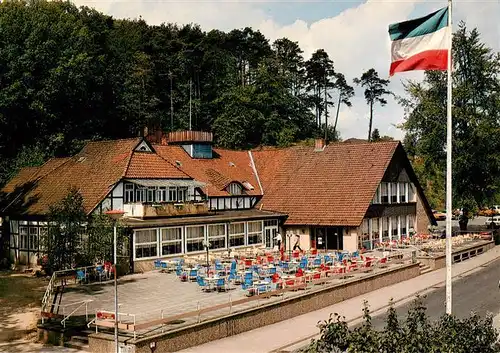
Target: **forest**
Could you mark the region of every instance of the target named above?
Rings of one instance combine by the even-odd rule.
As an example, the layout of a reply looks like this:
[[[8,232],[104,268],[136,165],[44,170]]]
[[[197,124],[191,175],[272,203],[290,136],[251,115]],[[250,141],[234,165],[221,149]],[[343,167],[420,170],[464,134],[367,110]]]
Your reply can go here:
[[[142,19],[117,19],[87,7],[77,7],[70,2],[37,0],[9,0],[0,3],[0,178],[1,186],[22,167],[39,165],[51,157],[74,154],[89,140],[135,137],[147,126],[169,131],[189,128],[213,132],[217,146],[240,149],[263,145],[286,146],[324,136],[330,141],[339,141],[338,111],[343,106],[350,106],[356,85],[363,90],[370,122],[367,126],[369,140],[391,139],[381,135],[371,120],[374,105],[385,105],[391,92],[387,90],[388,81],[380,78],[374,68],[362,73],[352,81],[336,70],[334,54],[319,48],[306,58],[298,43],[286,37],[270,42],[261,32],[250,28],[235,29],[227,32],[217,30],[205,31],[195,24],[181,26],[174,24],[149,25]],[[454,37],[454,158],[456,205],[466,204],[471,208],[482,206],[496,200],[500,165],[498,132],[500,128],[499,55],[482,43],[478,32],[461,24]],[[406,96],[397,98],[406,109],[405,122],[400,126],[406,133],[404,144],[433,207],[442,207],[444,196],[444,156],[446,109],[446,73],[428,71],[423,82],[406,82]]]

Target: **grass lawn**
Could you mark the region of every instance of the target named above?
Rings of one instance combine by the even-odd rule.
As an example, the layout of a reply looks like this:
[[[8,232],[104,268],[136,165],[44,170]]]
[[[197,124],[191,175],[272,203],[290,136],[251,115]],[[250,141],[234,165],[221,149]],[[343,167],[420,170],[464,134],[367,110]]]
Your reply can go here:
[[[43,278],[38,278],[27,275],[16,273],[9,271],[0,271],[0,315],[7,315],[14,312],[22,311],[27,308],[37,307],[41,305],[41,300],[45,291],[48,281]]]

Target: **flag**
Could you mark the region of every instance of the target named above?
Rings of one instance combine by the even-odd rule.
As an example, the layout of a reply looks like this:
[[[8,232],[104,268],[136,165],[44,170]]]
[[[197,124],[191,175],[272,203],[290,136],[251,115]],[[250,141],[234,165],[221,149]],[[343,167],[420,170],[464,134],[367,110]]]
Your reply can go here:
[[[403,22],[393,24],[389,26],[389,33],[391,41],[391,57],[390,76],[397,72],[417,70],[447,70],[447,61],[450,44],[451,29],[448,25],[448,6],[424,17]]]

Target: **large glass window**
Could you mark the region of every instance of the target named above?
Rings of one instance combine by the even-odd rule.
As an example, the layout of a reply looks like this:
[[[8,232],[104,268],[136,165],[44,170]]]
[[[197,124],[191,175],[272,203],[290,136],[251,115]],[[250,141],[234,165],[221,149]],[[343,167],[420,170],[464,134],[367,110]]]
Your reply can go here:
[[[204,250],[203,242],[205,238],[205,226],[190,226],[186,228],[186,252],[193,252],[200,251]]]
[[[392,239],[393,239],[397,238],[398,234],[398,218],[397,216],[393,216],[392,218],[391,216],[391,229]]]
[[[360,229],[361,231],[361,235],[357,238],[359,239],[358,244],[358,249],[366,248],[367,249],[371,249],[369,241],[369,226],[370,220],[368,219],[363,219],[363,221]]]
[[[398,194],[397,196],[398,190],[398,183],[391,183],[391,203],[398,203]]]
[[[229,226],[229,246],[232,247],[241,246],[245,245],[245,224],[246,223],[243,222],[239,223],[231,223]]]
[[[20,249],[28,249],[29,241],[28,231],[28,227],[27,227],[21,226],[23,227],[19,227],[20,243],[19,245]]]
[[[31,250],[38,251],[39,241],[38,231],[38,227],[30,227],[29,230],[29,249]]]
[[[177,188],[175,187],[169,187],[169,199],[167,199],[171,202],[177,202]]]
[[[230,183],[228,188],[231,195],[241,195],[242,193],[242,187],[237,183]]]
[[[408,202],[416,202],[415,188],[413,184],[411,182],[408,186]]]
[[[414,229],[412,230],[416,231],[415,223],[415,219],[414,215],[411,214],[407,216],[408,220],[408,232],[410,229]]]
[[[135,201],[134,194],[134,184],[127,183],[124,185],[125,189],[125,203],[132,203]]]
[[[400,203],[406,203],[406,183],[400,183],[398,184],[399,190],[399,197]]]
[[[161,229],[161,252],[162,256],[165,256],[182,253],[182,227],[175,227],[173,228],[167,228]]]
[[[382,230],[381,228],[382,234],[382,240],[385,241],[389,240],[389,218],[387,217],[383,217],[382,220]]]
[[[380,184],[381,192],[381,203],[389,203],[389,202],[388,183],[382,183]]]
[[[218,249],[225,248],[226,246],[226,228],[225,224],[216,224],[212,225],[208,225],[208,238],[211,245],[211,249]]]
[[[376,218],[372,219],[372,239],[374,242],[374,244],[380,242],[380,236],[379,223],[380,219],[379,218]]]
[[[407,216],[405,215],[401,216],[400,215],[400,220],[401,236],[403,237],[407,236]]]
[[[263,237],[262,236],[263,232],[262,221],[251,221],[253,222],[248,222],[248,245],[257,244],[261,244],[262,242]]]
[[[135,189],[135,202],[146,202],[146,189],[142,187],[139,187]]]
[[[186,187],[179,187],[178,190],[178,200],[179,202],[183,202],[188,201],[188,188]]]
[[[158,255],[157,248],[158,242],[156,229],[149,229],[145,230],[135,230],[135,258],[139,259],[144,258],[157,257]]]

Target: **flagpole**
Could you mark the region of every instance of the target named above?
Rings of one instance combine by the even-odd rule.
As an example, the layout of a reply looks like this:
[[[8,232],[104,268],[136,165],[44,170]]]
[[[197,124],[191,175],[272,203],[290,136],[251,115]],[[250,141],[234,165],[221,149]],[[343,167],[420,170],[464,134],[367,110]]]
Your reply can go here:
[[[447,154],[446,167],[446,313],[450,315],[452,314],[452,0],[448,0],[448,25],[450,33],[448,58],[447,61],[447,131],[446,150]]]

